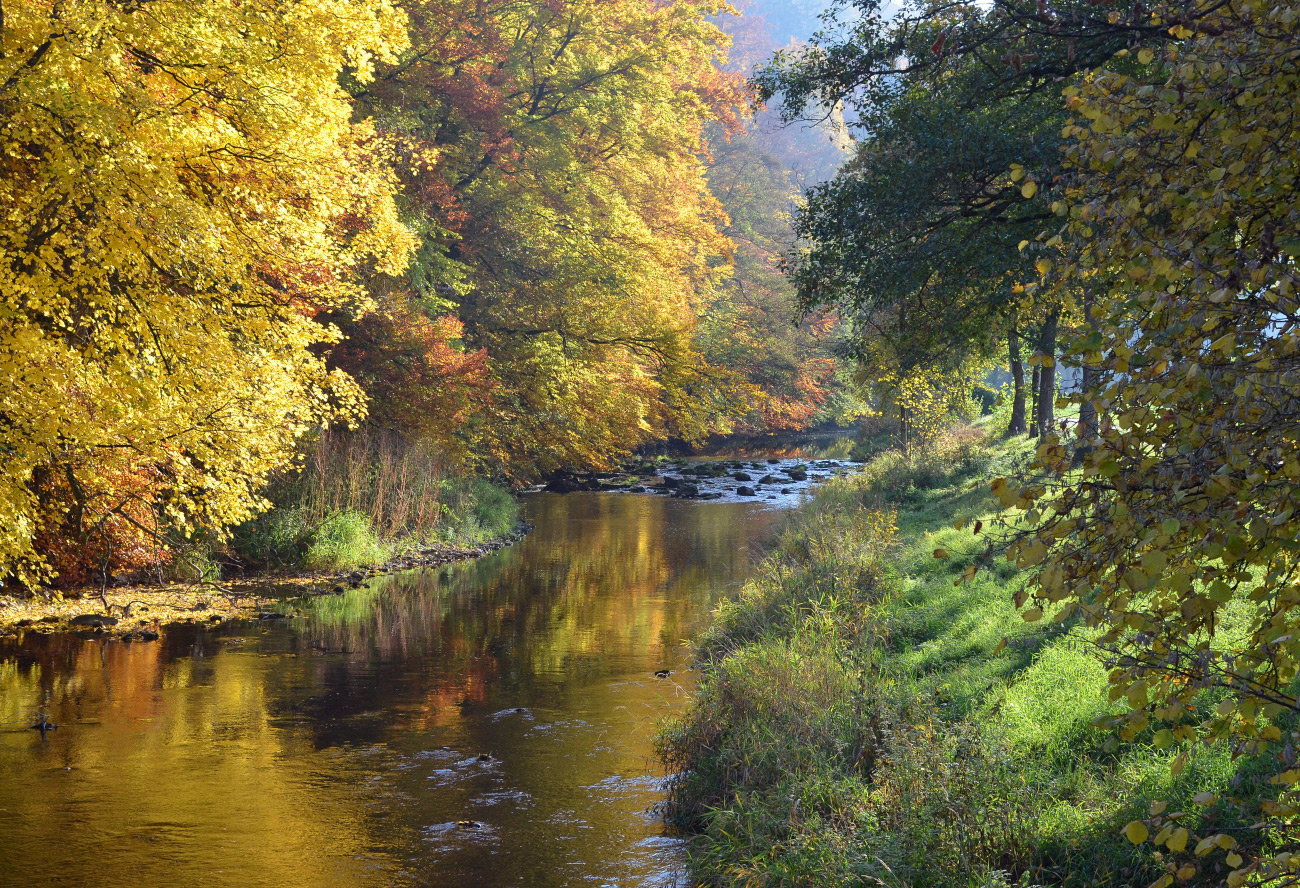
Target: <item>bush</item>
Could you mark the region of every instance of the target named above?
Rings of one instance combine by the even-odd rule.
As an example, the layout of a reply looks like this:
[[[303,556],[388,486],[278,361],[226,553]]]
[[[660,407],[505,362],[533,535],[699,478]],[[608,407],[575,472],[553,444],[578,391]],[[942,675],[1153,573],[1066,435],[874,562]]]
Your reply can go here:
[[[305,565],[312,570],[331,571],[342,571],[384,563],[390,554],[375,532],[367,516],[355,511],[343,511],[332,514],[315,530],[312,541],[305,554]]]
[[[508,535],[518,518],[518,505],[509,491],[483,480],[451,471],[428,444],[408,441],[396,433],[370,430],[355,433],[327,432],[314,444],[301,473],[282,479],[267,493],[277,506],[233,531],[233,551],[258,564],[277,568],[305,566],[322,570],[378,564],[398,553],[413,551],[438,543],[471,544]]]

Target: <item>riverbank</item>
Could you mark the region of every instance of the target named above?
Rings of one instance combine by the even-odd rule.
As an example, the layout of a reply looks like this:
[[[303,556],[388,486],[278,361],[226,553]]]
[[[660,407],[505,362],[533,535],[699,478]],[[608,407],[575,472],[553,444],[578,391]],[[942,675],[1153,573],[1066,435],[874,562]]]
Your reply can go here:
[[[959,586],[953,583],[987,545],[972,529],[995,522],[999,510],[987,482],[1028,459],[1034,442],[1002,439],[979,426],[951,431],[933,450],[907,459],[892,451],[870,461],[862,474],[831,480],[790,522],[753,580],[720,608],[696,655],[703,679],[686,713],[664,729],[659,752],[677,776],[668,812],[688,833],[691,876],[703,885],[825,886],[1149,885],[1166,874],[1160,859],[1123,838],[1125,823],[1149,817],[1165,799],[1188,829],[1214,818],[1217,831],[1241,827],[1230,810],[1197,808],[1195,793],[1250,794],[1250,765],[1220,745],[1196,749],[1179,777],[1171,777],[1170,762],[1187,747],[1160,748],[1148,729],[1128,743],[1090,724],[1123,704],[1107,701],[1105,665],[1081,628],[1024,622],[1011,600],[1025,578],[1004,561]],[[1206,860],[1201,875],[1213,881],[1216,865]]]
[[[254,572],[225,581],[160,583],[117,586],[101,590],[81,590],[22,598],[0,592],[0,638],[20,632],[49,633],[75,631],[133,640],[150,641],[157,639],[166,625],[190,623],[218,623],[233,619],[281,619],[284,615],[273,606],[289,590],[300,596],[339,595],[372,577],[478,558],[515,544],[533,528],[518,518],[516,509],[510,531],[487,539],[432,544],[390,555],[383,562],[347,571]]]

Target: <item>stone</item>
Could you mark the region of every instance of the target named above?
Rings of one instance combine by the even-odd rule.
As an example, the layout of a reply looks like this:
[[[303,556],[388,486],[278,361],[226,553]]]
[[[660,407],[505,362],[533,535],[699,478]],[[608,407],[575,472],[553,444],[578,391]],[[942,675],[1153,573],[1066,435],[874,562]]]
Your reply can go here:
[[[747,486],[740,486],[737,491],[737,495],[745,497],[750,497],[757,496],[757,492],[754,488]]]
[[[111,627],[117,625],[118,621],[115,617],[94,614],[83,614],[75,616],[68,623],[73,626],[84,627]]]

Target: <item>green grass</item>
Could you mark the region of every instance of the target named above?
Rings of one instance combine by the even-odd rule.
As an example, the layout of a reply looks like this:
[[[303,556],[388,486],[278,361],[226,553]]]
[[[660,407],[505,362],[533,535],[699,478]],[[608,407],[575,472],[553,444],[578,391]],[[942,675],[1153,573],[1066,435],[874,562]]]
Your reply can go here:
[[[305,567],[318,571],[345,571],[384,563],[392,556],[392,548],[380,540],[368,516],[355,511],[342,511],[330,515],[322,524],[315,528],[304,558]]]
[[[359,509],[312,510],[301,505],[293,487],[281,493],[279,505],[235,530],[232,548],[243,557],[271,568],[337,572],[381,565],[396,557],[434,546],[470,546],[510,535],[519,518],[519,503],[509,491],[484,479],[450,476],[437,481],[436,517],[396,524],[376,520],[376,515]]]
[[[697,655],[704,676],[688,711],[660,734],[660,753],[676,774],[669,812],[689,833],[692,876],[704,885],[824,886],[1148,885],[1163,873],[1149,851],[1129,845],[1120,831],[1159,798],[1194,812],[1193,793],[1249,783],[1249,764],[1220,747],[1200,748],[1179,778],[1171,777],[1169,762],[1180,749],[1157,750],[1146,735],[1128,744],[1090,724],[1107,711],[1105,666],[1082,628],[1023,622],[1011,599],[1025,579],[1003,561],[959,586],[955,581],[986,545],[986,539],[952,526],[961,518],[993,525],[999,512],[987,482],[1028,460],[1033,442],[1001,439],[970,427],[952,432],[930,451],[907,458],[890,451],[873,458],[862,474],[832,481],[790,523],[754,577],[738,594],[721,605]],[[1230,811],[1196,813],[1217,818],[1219,829],[1236,826]]]

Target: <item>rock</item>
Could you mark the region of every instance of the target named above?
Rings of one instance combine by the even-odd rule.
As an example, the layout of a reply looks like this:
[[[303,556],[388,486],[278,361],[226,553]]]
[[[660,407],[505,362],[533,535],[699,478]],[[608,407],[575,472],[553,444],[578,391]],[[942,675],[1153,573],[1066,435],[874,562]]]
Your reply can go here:
[[[146,629],[139,632],[139,636],[140,640],[147,642],[157,641],[160,637],[159,633],[155,631]]]
[[[781,494],[789,494],[791,493],[791,489],[789,488],[782,488],[780,491]]]
[[[774,465],[779,464],[780,460],[776,458],[769,458],[766,462],[770,465]]]
[[[268,612],[264,611],[257,614],[257,619],[264,621],[281,620],[286,618],[285,614],[278,612]]]
[[[654,672],[655,677],[661,679],[669,677],[672,673],[671,670],[666,669],[662,669]]]
[[[480,762],[488,762],[493,761],[493,756],[489,753],[481,753],[475,757],[475,761]]]
[[[33,620],[29,619],[23,619],[16,622],[15,626],[19,628],[24,628],[33,625]]]
[[[629,492],[636,493],[642,493],[646,492],[646,488],[641,485],[635,485],[627,489]]]
[[[580,482],[576,477],[568,474],[559,474],[548,481],[544,487],[545,491],[564,494],[571,493],[576,491],[582,489]]]
[[[744,472],[736,472],[731,476],[735,481],[750,482],[753,480],[751,476]]]
[[[665,476],[662,480],[661,487],[672,490],[678,488],[681,484],[681,480],[677,478],[669,476]]]
[[[330,590],[334,595],[343,594],[346,592],[346,588],[340,584],[335,584]]]
[[[694,484],[681,483],[676,490],[674,495],[681,498],[690,498],[699,497],[700,493],[700,488]]]
[[[761,484],[774,484],[779,483],[779,479],[774,476],[769,474],[761,478],[758,483]]]
[[[795,469],[791,469],[787,471],[788,477],[792,480],[798,482],[806,481],[808,479],[808,475],[806,471]]]
[[[737,493],[739,496],[750,497],[757,496],[757,492],[754,488],[747,486],[742,486],[738,488]]]
[[[482,829],[483,826],[480,822],[472,820],[461,820],[456,823],[458,829],[473,830],[477,830]]]
[[[117,626],[118,620],[113,617],[94,614],[82,614],[76,616],[69,620],[69,624],[73,626],[84,627],[93,627],[97,628]]]

